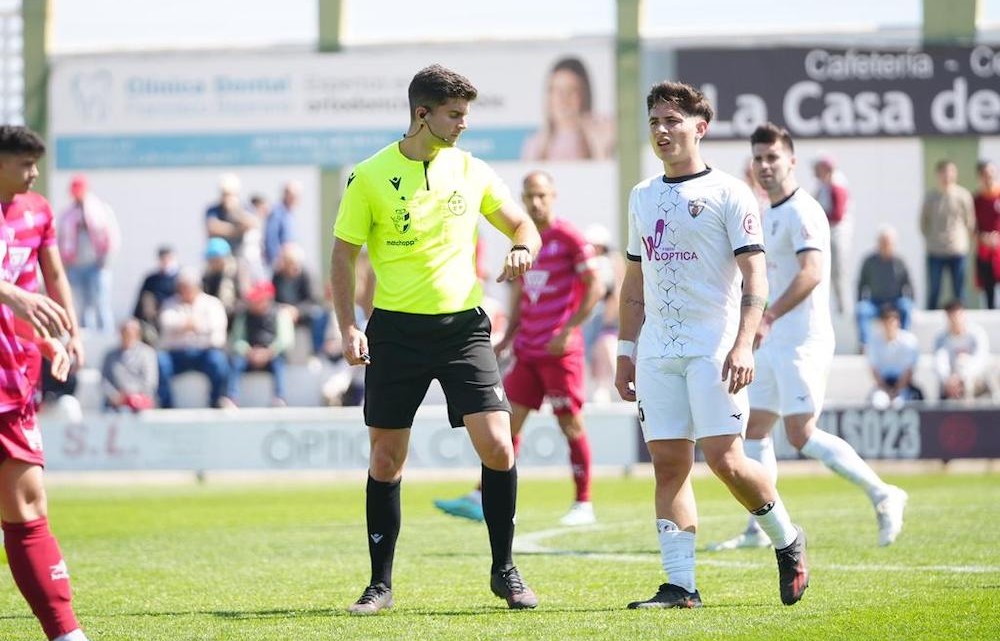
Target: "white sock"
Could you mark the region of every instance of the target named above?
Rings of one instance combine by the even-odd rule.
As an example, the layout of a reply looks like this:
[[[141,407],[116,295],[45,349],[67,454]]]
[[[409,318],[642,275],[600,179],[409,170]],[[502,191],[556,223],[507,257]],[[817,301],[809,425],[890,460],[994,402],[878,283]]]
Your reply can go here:
[[[61,635],[52,641],[88,641],[87,637],[84,634],[79,628],[64,635]]]
[[[775,549],[782,549],[790,545],[795,539],[798,533],[791,520],[779,496],[771,503],[752,513],[760,526],[770,538]]]
[[[746,439],[744,442],[744,450],[747,457],[761,463],[766,473],[769,480],[772,484],[776,483],[777,475],[777,463],[772,439],[769,435],[761,439]],[[748,520],[746,531],[749,534],[762,531],[756,519],[751,515]]]
[[[679,530],[676,524],[666,519],[656,519],[656,525],[660,544],[662,565],[668,577],[669,583],[679,586],[693,593],[696,589],[695,578],[695,533]]]
[[[806,456],[820,461],[837,474],[863,488],[875,505],[888,494],[888,487],[847,442],[837,436],[816,428],[800,451]]]

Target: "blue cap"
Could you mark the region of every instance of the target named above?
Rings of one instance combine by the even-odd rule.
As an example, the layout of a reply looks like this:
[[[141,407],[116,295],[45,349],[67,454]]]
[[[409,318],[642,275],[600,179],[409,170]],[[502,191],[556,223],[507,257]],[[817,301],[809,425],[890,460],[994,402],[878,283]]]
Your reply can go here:
[[[224,238],[218,237],[214,237],[209,239],[204,256],[208,259],[212,258],[230,256],[231,254],[231,249],[229,244]]]

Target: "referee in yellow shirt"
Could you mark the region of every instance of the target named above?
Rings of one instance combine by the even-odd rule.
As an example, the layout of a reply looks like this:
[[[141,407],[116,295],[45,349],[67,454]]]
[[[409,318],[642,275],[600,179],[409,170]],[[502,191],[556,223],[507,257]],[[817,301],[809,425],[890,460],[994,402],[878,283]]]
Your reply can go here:
[[[455,147],[478,91],[464,76],[434,64],[415,74],[408,89],[410,124],[405,136],[358,164],[348,180],[336,222],[331,271],[335,312],[343,336],[345,357],[351,365],[366,365],[364,414],[371,446],[366,505],[371,581],[349,612],[369,615],[392,606],[392,564],[401,521],[400,484],[414,415],[433,379],[437,378],[445,393],[452,427],[465,426],[482,463],[482,499],[492,553],[491,590],[513,609],[534,608],[538,601],[511,561],[517,481],[510,427],[510,409],[490,341],[490,322],[480,305],[483,293],[474,267],[479,213],[513,241],[498,281],[516,279],[529,269],[542,244],[536,228],[489,166]],[[355,266],[361,246],[366,244],[376,279],[374,310],[364,333],[357,325],[354,310]]]

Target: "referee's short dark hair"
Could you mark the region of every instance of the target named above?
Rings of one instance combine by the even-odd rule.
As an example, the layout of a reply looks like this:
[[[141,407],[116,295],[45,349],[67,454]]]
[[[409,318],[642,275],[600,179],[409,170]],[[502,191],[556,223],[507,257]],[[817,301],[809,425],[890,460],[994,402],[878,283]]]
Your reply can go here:
[[[45,153],[46,147],[42,138],[36,133],[25,126],[5,125],[0,125],[0,153],[9,154],[28,154],[36,156],[40,156]]]
[[[690,85],[680,82],[664,81],[652,86],[647,96],[647,112],[651,111],[657,103],[663,102],[671,105],[689,116],[698,116],[710,123],[714,115],[714,111],[704,93]]]
[[[469,101],[475,100],[478,94],[477,90],[467,78],[438,64],[434,64],[419,71],[412,79],[408,89],[409,106],[411,118],[415,118],[417,107],[433,108],[445,104],[449,99],[457,98]]]
[[[778,126],[770,122],[766,122],[755,129],[751,136],[750,141],[751,145],[762,143],[765,144],[772,144],[780,141],[789,151],[794,153],[794,144],[791,135],[787,129]]]

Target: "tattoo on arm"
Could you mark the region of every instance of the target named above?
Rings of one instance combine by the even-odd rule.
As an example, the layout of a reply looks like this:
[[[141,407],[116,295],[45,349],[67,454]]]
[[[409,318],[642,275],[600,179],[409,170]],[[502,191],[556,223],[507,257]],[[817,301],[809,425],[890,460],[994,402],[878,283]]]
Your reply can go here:
[[[643,300],[636,299],[632,297],[625,298],[625,303],[630,306],[634,306],[641,307],[645,305]]]
[[[766,299],[760,296],[752,294],[743,294],[741,301],[741,307],[754,307],[763,311],[766,307],[767,302]]]

